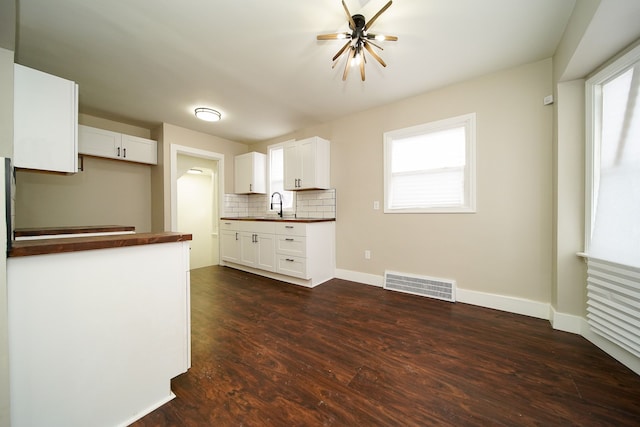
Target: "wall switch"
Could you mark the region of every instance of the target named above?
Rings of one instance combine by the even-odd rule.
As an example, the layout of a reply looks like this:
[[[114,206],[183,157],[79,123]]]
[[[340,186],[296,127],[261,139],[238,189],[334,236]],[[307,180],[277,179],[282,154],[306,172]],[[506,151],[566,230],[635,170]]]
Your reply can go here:
[[[374,210],[378,210],[380,209],[380,205],[379,201],[374,201],[373,204],[373,208]]]
[[[371,251],[369,250],[365,250],[364,255],[365,259],[371,259]]]
[[[543,98],[543,105],[549,105],[554,103],[553,95],[548,95]]]

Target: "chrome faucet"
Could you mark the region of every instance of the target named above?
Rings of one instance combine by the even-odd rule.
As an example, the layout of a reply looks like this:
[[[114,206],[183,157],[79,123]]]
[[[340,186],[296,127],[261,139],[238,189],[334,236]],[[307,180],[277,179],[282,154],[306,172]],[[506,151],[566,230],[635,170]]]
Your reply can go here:
[[[278,213],[279,217],[282,218],[283,216],[283,199],[282,194],[278,192],[274,192],[271,196],[271,202],[270,206],[271,210],[273,210],[274,202],[274,196],[277,195],[279,196],[279,201],[280,209]]]

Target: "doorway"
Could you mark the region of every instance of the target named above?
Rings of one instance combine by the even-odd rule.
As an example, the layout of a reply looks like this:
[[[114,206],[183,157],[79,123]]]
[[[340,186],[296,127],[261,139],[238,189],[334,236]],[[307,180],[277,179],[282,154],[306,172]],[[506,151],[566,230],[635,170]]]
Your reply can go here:
[[[192,269],[219,264],[219,252],[218,227],[220,207],[223,193],[223,155],[216,153],[171,144],[171,230],[183,232],[192,234],[190,257],[190,265]]]

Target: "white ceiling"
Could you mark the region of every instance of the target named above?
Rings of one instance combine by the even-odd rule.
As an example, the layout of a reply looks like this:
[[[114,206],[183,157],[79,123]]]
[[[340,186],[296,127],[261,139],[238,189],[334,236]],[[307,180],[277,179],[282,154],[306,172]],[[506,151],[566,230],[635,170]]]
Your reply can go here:
[[[341,47],[341,41],[316,41],[317,34],[348,30],[346,16],[339,0],[19,0],[16,62],[76,81],[80,87],[80,111],[150,128],[164,122],[238,141],[251,143],[284,134],[490,72],[553,56],[576,0],[395,0],[376,22],[371,31],[398,35],[398,42],[385,42],[381,55],[388,65],[385,69],[370,58],[366,67],[366,82],[361,82],[356,69],[342,82],[342,62],[333,70],[331,58]],[[352,14],[360,13],[370,19],[387,0],[345,0]],[[222,112],[223,120],[216,123],[201,122],[192,115],[195,106],[209,106]]]

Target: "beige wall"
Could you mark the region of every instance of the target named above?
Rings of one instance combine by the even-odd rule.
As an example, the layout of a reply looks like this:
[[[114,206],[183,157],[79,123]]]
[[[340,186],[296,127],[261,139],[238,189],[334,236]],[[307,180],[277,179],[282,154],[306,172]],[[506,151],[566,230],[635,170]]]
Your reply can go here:
[[[216,153],[223,155],[223,160],[219,166],[219,170],[224,170],[224,177],[225,193],[233,193],[233,178],[234,174],[233,159],[235,155],[248,152],[248,145],[235,142],[218,137],[165,123],[161,127],[153,132],[159,136],[158,140],[162,147],[162,162],[159,161],[159,166],[162,165],[161,175],[159,170],[154,173],[152,186],[153,190],[154,210],[153,227],[154,231],[171,230],[171,172],[170,168],[171,160],[171,145],[178,145]],[[157,208],[161,202],[163,207],[162,212]]]
[[[267,144],[295,137],[321,136],[331,141],[331,185],[337,189],[337,268],[381,276],[385,269],[455,279],[460,288],[545,302],[551,299],[552,137],[553,108],[542,104],[543,97],[552,93],[552,66],[550,59],[489,75],[347,117],[251,147],[264,152]],[[464,114],[477,112],[477,214],[387,214],[372,209],[373,201],[383,201],[383,132]],[[372,250],[372,260],[364,260],[365,249]]]
[[[576,80],[557,84],[556,90],[557,95],[554,146],[555,144],[554,171],[555,182],[554,189],[554,242],[553,299],[552,304],[557,312],[586,316],[586,264],[575,254],[584,250],[584,225],[585,189],[584,185],[585,167],[585,123],[584,107],[585,91],[584,80]]]
[[[16,228],[82,225],[120,225],[135,226],[137,232],[151,232],[151,170],[153,166],[121,161],[84,156],[84,171],[71,175],[52,174],[25,170],[18,171],[16,175]],[[79,123],[143,137],[149,137],[149,130],[86,115],[80,115]]]

